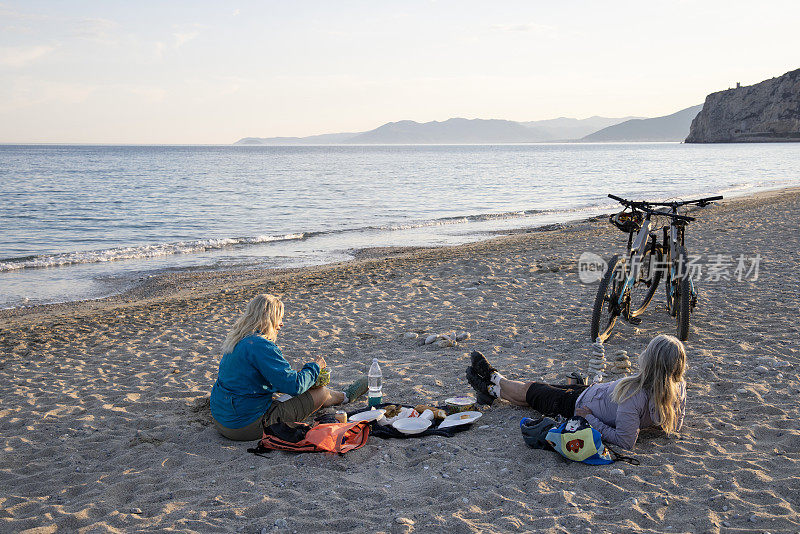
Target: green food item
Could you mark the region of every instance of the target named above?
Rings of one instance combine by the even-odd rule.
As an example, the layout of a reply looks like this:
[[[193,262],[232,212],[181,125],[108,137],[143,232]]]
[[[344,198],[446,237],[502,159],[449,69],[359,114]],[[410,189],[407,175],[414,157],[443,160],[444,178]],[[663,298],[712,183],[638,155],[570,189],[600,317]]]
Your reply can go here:
[[[319,387],[326,386],[330,383],[330,379],[331,375],[330,370],[326,367],[320,371],[320,373],[313,387]]]

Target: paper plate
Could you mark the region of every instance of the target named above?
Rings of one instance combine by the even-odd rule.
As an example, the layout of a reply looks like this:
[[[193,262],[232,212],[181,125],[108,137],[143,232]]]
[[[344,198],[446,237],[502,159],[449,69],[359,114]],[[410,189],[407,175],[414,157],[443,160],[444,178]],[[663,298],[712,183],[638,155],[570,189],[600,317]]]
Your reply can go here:
[[[348,418],[349,423],[350,422],[366,421],[369,422],[374,421],[384,416],[386,410],[382,409],[376,409],[374,410],[370,410],[354,414]]]
[[[438,428],[441,429],[449,427],[474,423],[478,419],[482,416],[482,412],[472,411],[466,411],[464,412],[456,413],[446,417],[440,424]]]
[[[399,431],[405,434],[417,434],[422,432],[431,426],[431,421],[417,417],[412,418],[405,418],[396,421],[391,425]]]

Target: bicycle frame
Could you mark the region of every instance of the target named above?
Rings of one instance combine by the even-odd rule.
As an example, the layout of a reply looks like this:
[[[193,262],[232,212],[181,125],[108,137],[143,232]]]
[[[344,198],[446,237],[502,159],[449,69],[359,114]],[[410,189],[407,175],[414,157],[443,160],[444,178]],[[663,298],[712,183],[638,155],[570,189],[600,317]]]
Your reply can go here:
[[[697,302],[697,292],[690,276],[684,242],[686,225],[695,219],[689,216],[677,213],[679,208],[691,204],[703,207],[717,200],[722,200],[721,196],[693,200],[665,202],[632,201],[611,194],[607,195],[624,206],[623,211],[610,217],[610,222],[628,235],[626,254],[613,256],[607,270],[600,281],[593,305],[591,328],[592,339],[602,341],[608,338],[620,315],[633,325],[641,324],[640,316],[650,303],[662,277],[666,274],[667,303],[670,315],[676,316],[678,336],[682,341],[688,339],[690,314]],[[665,217],[669,220],[668,224],[654,226],[659,217]],[[659,243],[660,234],[659,230],[663,231],[663,241]],[[669,270],[662,270],[668,264]]]
[[[641,261],[636,261],[643,255],[650,238],[651,213],[647,213],[641,227],[631,245],[629,236],[629,253],[631,269],[628,277],[627,277],[618,297],[617,304],[620,310],[625,310],[625,302],[629,291],[633,286],[638,278],[641,267]]]
[[[670,223],[663,228],[664,236],[664,243],[669,247],[665,247],[668,255],[666,261],[669,266],[670,272],[670,280],[678,280],[690,274],[683,272],[678,272],[678,264],[671,259],[678,257],[678,249],[685,246],[684,242],[685,236],[685,222],[680,222],[670,218]],[[692,300],[695,301],[697,297],[697,293],[692,279],[689,277],[689,281]],[[667,290],[668,304],[674,296],[674,288],[672,284],[667,284]],[[671,213],[677,214],[677,205],[671,205]]]

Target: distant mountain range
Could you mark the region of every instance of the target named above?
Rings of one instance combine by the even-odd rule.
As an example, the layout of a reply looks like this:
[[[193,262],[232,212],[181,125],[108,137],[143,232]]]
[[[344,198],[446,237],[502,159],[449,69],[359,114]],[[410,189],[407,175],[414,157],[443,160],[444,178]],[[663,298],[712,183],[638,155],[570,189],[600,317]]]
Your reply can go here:
[[[687,136],[691,122],[703,106],[694,106],[670,115],[650,119],[636,117],[608,118],[595,116],[585,119],[560,118],[540,121],[519,122],[506,120],[452,118],[442,122],[436,121],[421,123],[408,120],[387,123],[373,130],[365,132],[324,134],[306,137],[281,137],[265,138],[249,137],[238,140],[234,145],[305,145],[328,144],[482,144],[505,143],[562,142],[665,141],[681,141]]]
[[[594,116],[586,119],[560,118],[536,121],[524,122],[520,124],[536,129],[541,132],[546,141],[562,141],[579,139],[598,130],[621,123],[625,121],[641,118],[632,116],[621,118],[610,118]]]
[[[703,105],[696,105],[666,116],[644,119],[633,119],[607,127],[581,138],[581,142],[642,141],[683,141],[688,134],[692,121],[702,109]]]
[[[345,143],[349,139],[361,133],[334,133],[332,134],[324,134],[305,137],[276,137],[268,138],[246,137],[234,143],[234,145],[297,145],[308,144],[312,145],[337,144]]]

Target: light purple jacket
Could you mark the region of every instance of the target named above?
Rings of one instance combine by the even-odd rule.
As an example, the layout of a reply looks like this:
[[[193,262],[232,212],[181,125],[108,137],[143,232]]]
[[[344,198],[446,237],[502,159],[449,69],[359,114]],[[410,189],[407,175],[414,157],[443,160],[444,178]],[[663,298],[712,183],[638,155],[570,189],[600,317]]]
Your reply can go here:
[[[619,380],[611,382],[594,384],[586,389],[578,398],[576,402],[576,409],[587,406],[593,413],[585,418],[588,422],[601,433],[603,440],[626,449],[633,449],[637,439],[640,428],[655,426],[658,415],[655,404],[650,398],[649,392],[642,390],[627,399],[619,405],[613,401],[613,392]],[[681,428],[685,413],[686,391],[685,382],[679,385],[678,397],[679,405],[677,415],[678,419],[677,430]]]

